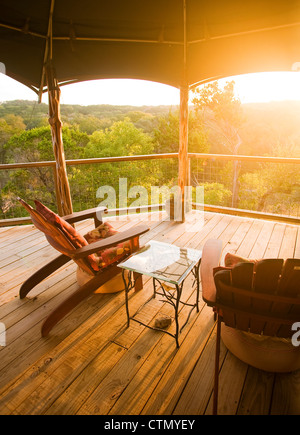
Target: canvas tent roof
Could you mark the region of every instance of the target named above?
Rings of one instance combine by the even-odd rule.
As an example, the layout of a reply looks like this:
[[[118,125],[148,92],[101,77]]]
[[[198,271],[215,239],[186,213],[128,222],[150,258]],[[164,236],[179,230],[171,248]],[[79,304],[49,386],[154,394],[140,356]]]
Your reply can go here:
[[[43,67],[47,54],[51,51],[59,83],[104,78],[132,78],[156,81],[177,87],[243,73],[267,71],[289,71],[294,63],[300,61],[300,0],[294,0],[108,0],[87,0],[83,1],[69,0],[42,0],[38,2],[30,0],[0,0],[0,61],[5,64],[7,74],[37,91],[43,83]],[[51,8],[53,8],[53,21],[49,20]]]

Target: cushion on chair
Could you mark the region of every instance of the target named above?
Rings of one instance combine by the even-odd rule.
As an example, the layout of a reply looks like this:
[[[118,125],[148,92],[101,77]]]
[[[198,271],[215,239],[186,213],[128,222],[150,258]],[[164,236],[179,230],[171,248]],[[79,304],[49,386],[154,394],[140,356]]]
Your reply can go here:
[[[83,236],[71,225],[66,221],[48,208],[39,201],[35,200],[36,210],[47,220],[58,227],[69,240],[76,249],[86,246],[99,240],[104,239],[119,232],[111,226],[108,222],[102,223],[96,228]],[[132,240],[121,243],[116,246],[105,249],[90,255],[87,258],[93,270],[97,271],[119,261],[124,257],[132,252],[134,246],[138,245],[138,237]]]
[[[258,260],[254,259],[248,259],[231,253],[227,253],[224,259],[225,268],[226,267],[232,267],[237,264],[240,263],[252,263],[256,264]]]
[[[98,260],[99,266],[104,268],[118,261],[118,262],[125,256],[131,253],[134,247],[136,248],[139,241],[138,237],[130,241],[124,242],[110,248],[105,249],[95,254],[95,255]],[[118,231],[112,227],[112,225],[106,222],[99,225],[98,227],[84,235],[84,238],[90,243],[96,242],[100,239],[104,239],[118,233]],[[121,271],[120,269],[120,273],[113,278],[98,289],[95,293],[116,293],[124,290],[124,284]],[[78,266],[77,273],[77,282],[81,286],[92,278]]]
[[[44,205],[40,201],[35,200],[36,210],[47,220],[58,227],[73,245],[75,249],[81,248],[88,245],[88,243],[84,237],[79,233],[77,232],[75,228],[62,218]],[[94,271],[100,271],[99,262],[95,255],[91,254],[87,258]]]
[[[98,258],[98,263],[100,267],[106,267],[116,262],[118,262],[124,257],[129,254],[133,251],[133,247],[138,243],[138,237],[130,241],[126,241],[117,245],[100,251],[94,254]],[[91,231],[84,235],[84,237],[89,243],[93,243],[100,239],[107,238],[119,232],[107,222],[101,224],[95,229]]]
[[[88,233],[84,235],[84,237],[89,244],[99,240],[100,239],[104,239],[113,235],[117,234],[119,232],[115,229],[114,229],[112,225],[107,222],[101,223],[98,227],[93,230],[89,231]]]

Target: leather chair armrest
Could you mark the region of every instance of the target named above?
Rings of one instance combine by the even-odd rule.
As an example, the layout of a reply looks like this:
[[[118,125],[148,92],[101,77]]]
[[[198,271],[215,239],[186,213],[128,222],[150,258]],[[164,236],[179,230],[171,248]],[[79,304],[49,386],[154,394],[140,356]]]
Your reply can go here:
[[[202,286],[202,295],[203,299],[209,306],[213,306],[216,300],[216,290],[213,271],[219,266],[222,252],[222,241],[215,239],[209,239],[205,244],[203,248],[202,255],[201,265],[200,270]]]

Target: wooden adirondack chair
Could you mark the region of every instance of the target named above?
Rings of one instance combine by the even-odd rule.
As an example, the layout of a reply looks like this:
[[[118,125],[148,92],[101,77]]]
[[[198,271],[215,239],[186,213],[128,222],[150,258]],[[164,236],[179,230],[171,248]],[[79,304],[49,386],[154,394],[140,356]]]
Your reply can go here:
[[[89,278],[84,284],[51,313],[42,326],[42,337],[47,336],[56,323],[60,320],[77,305],[86,298],[117,275],[121,273],[121,269],[117,266],[120,261],[124,260],[125,256],[139,249],[139,237],[150,229],[145,225],[141,225],[123,232],[120,232],[89,244],[74,228],[71,224],[93,217],[97,228],[101,222],[101,212],[105,212],[105,208],[88,210],[80,212],[61,218],[36,200],[36,210],[24,201],[19,198],[20,202],[30,214],[33,224],[44,233],[51,246],[62,254],[44,266],[23,283],[20,289],[20,299],[24,298],[35,286],[63,265],[72,260],[77,264],[79,269]],[[111,263],[104,264],[93,254],[101,252],[106,253],[111,253],[111,249],[115,247],[118,249],[126,242],[127,250],[121,255],[117,256]],[[140,275],[135,277],[136,290],[142,289],[142,280]]]
[[[295,347],[290,340],[295,333],[294,324],[300,321],[300,259],[266,259],[254,262],[241,262],[231,267],[219,267],[218,263],[220,258],[222,247],[219,241],[211,240],[204,246],[202,258],[202,268],[201,273],[204,301],[213,308],[217,317],[217,331],[213,413],[217,413],[218,396],[219,362],[221,331],[221,324],[224,322],[226,334],[222,335],[223,340],[228,349],[245,362],[258,368],[270,371],[292,371],[300,368],[300,347]],[[267,345],[263,340],[268,337]]]

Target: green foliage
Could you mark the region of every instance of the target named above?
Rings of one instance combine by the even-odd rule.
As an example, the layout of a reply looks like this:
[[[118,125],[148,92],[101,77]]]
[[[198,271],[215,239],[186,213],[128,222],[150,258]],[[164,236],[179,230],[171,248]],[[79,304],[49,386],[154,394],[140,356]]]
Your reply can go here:
[[[239,131],[245,120],[241,103],[239,99],[235,97],[234,90],[235,81],[231,81],[226,83],[223,89],[220,89],[219,83],[216,81],[195,89],[193,101],[196,111],[202,114],[204,122],[211,134],[211,140],[218,143],[222,153],[225,149],[227,153],[237,154],[242,141],[240,136]]]
[[[299,208],[300,190],[300,176],[299,165],[289,163],[287,164],[266,163],[260,165],[259,170],[245,173],[241,177],[240,200],[240,207],[255,210],[272,213],[298,215],[300,210]],[[288,150],[281,147],[279,147],[276,152],[284,157]],[[300,155],[300,147],[294,150],[294,155]]]
[[[214,114],[216,121],[225,121],[233,126],[238,127],[243,123],[244,119],[241,108],[241,103],[239,99],[235,97],[234,89],[235,83],[234,81],[226,82],[224,88],[220,89],[218,81],[211,82],[202,88],[196,88],[193,102],[198,110],[205,108],[210,109]]]
[[[228,82],[223,89],[215,82],[196,90],[194,102],[189,114],[189,153],[232,153],[294,157],[300,157],[300,103],[291,102],[242,106],[234,94],[234,82]],[[177,153],[179,145],[179,110],[167,106],[155,107],[111,106],[107,105],[83,106],[62,105],[63,137],[65,156],[67,160],[74,159],[161,153]],[[235,164],[231,161],[191,159],[191,185],[204,185],[205,203],[224,206],[233,206],[233,196],[238,207],[275,213],[299,215],[300,185],[299,165],[260,164],[245,162]],[[115,188],[117,196],[116,206],[130,205],[136,198],[135,186],[145,186],[148,197],[152,186],[177,186],[178,168],[177,159],[168,159],[86,165],[67,166],[74,211],[95,206],[104,199],[98,189],[102,186],[111,186]],[[0,158],[2,163],[45,161],[54,160],[50,128],[48,124],[48,105],[22,101],[0,103]],[[0,205],[3,217],[24,216],[24,210],[16,207],[15,196],[22,196],[29,201],[39,199],[56,211],[55,189],[52,168],[36,168],[0,171]],[[133,193],[127,204],[119,204],[119,178],[126,179],[127,191]]]
[[[82,192],[84,191],[86,196],[88,190],[89,201],[95,201],[91,205],[95,206],[101,200],[105,199],[99,195],[98,189],[102,186],[109,186],[113,187],[116,193],[116,206],[119,207],[119,178],[126,179],[128,190],[135,185],[139,185],[145,187],[149,193],[151,185],[155,184],[159,178],[160,173],[158,164],[154,161],[140,161],[138,162],[106,163],[105,164],[84,166],[84,171],[78,166],[70,179],[71,190],[79,199],[83,196]],[[153,153],[153,142],[151,137],[140,129],[136,128],[129,118],[126,118],[122,121],[115,122],[110,128],[100,131],[96,131],[89,137],[89,141],[84,151],[84,158],[93,158],[140,155],[149,154]]]
[[[126,156],[144,154],[149,154],[153,152],[153,146],[151,137],[143,132],[142,130],[136,128],[132,122],[130,122],[129,118],[125,118],[123,121],[115,122],[111,127],[104,130],[96,131],[90,136],[89,141],[85,149],[85,158],[120,156]]]
[[[226,189],[226,188],[223,184],[219,183],[202,183],[204,184],[200,184],[204,189],[204,200],[205,204],[213,205],[228,206],[229,206],[229,202],[232,194],[230,190]]]
[[[158,119],[157,125],[153,132],[155,145],[155,153],[177,153],[179,148],[179,110],[171,111]],[[207,142],[207,136],[204,127],[202,118],[198,111],[191,110],[189,114],[189,152],[207,153],[209,149],[209,146]]]
[[[55,210],[57,209],[54,180],[54,174],[51,168],[38,167],[38,168],[23,169],[13,170],[1,175],[0,183],[1,185],[1,192],[0,205],[3,210],[9,210],[8,204],[14,205],[16,202],[15,197],[20,196],[29,199],[37,199],[45,202]],[[40,127],[13,135],[4,146],[6,163],[19,163],[34,162],[53,161],[53,152],[50,127]],[[88,141],[88,136],[76,130],[63,127],[63,137],[66,159],[73,159],[82,158],[84,153],[84,148]],[[70,175],[74,169],[70,167]]]

